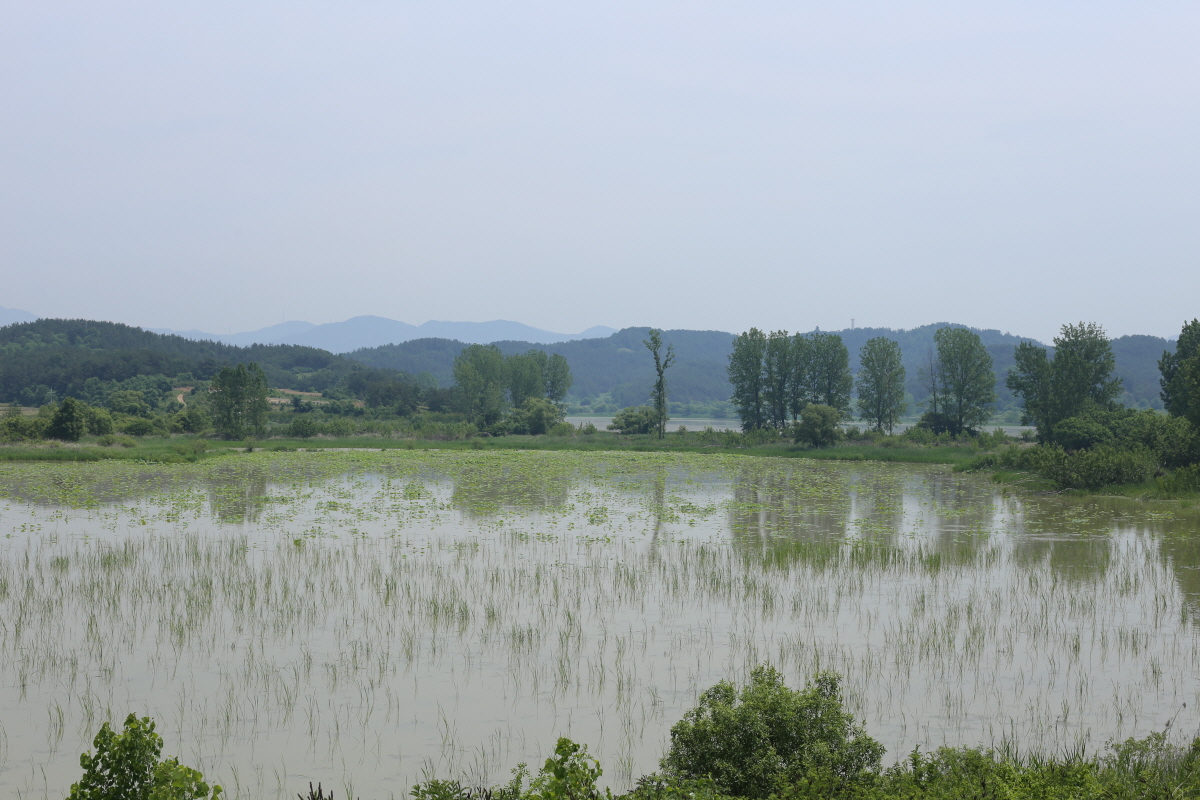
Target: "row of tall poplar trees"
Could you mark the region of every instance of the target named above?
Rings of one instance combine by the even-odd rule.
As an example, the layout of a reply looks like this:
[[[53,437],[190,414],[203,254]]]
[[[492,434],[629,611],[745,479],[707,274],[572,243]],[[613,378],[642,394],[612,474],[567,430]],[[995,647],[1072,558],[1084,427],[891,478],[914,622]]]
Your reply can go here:
[[[818,332],[790,334],[783,330],[766,333],[755,328],[735,337],[727,371],[733,390],[731,402],[737,408],[744,431],[766,428],[783,429],[793,424],[810,404],[829,406],[844,419],[852,419],[852,392],[861,418],[877,430],[891,432],[907,408],[905,397],[905,371],[900,344],[883,336],[870,339],[861,347],[857,380],[851,375],[848,349],[838,334]],[[923,423],[936,431],[956,434],[977,429],[990,418],[996,397],[994,364],[978,335],[966,328],[939,328],[920,378],[929,391]]]

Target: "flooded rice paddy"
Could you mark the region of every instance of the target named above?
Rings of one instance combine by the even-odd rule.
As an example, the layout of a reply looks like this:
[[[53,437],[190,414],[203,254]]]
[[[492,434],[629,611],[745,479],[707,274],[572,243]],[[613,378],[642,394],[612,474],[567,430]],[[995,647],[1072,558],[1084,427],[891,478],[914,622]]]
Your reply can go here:
[[[1195,509],[1115,500],[1012,496],[978,476],[956,475],[941,467],[665,454],[383,452],[240,455],[191,465],[79,464],[0,465],[0,788],[4,796],[61,798],[80,773],[78,758],[104,720],[118,724],[131,712],[154,717],[170,753],[223,784],[232,797],[292,797],[312,779],[344,796],[403,797],[413,783],[431,775],[496,784],[521,760],[539,766],[560,734],[588,744],[616,788],[655,768],[673,725],[707,686],[769,660],[796,686],[822,668],[842,673],[850,706],[896,760],[916,746],[1013,744],[1023,750],[1101,749],[1107,740],[1172,728],[1194,736],[1200,716],[1200,522]]]

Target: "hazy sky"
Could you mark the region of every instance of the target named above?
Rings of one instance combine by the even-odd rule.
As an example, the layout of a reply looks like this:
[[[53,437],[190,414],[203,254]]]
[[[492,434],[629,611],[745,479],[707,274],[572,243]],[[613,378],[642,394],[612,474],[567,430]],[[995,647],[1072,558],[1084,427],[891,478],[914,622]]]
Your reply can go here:
[[[1184,319],[1200,315],[1200,9],[1195,2],[878,3],[726,2],[289,2],[244,3],[11,2],[0,5],[0,304],[44,315],[108,319],[143,325],[232,333],[297,318],[322,323],[370,313],[407,321],[511,319],[568,333],[596,324],[721,329],[872,326],[909,327],[944,319],[1049,339],[1065,321],[1098,320],[1113,334],[1176,335]]]

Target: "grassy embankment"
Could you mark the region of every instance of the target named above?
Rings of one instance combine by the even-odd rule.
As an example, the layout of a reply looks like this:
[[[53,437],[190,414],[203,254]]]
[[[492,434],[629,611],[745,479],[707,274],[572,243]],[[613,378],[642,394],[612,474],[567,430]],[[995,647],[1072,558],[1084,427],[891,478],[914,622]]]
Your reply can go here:
[[[404,439],[370,436],[299,438],[271,438],[259,441],[227,441],[187,435],[164,437],[89,437],[77,443],[51,442],[0,446],[0,461],[96,461],[110,459],[162,462],[183,462],[223,456],[249,449],[267,451],[313,451],[347,449],[393,450],[397,449],[450,450],[515,450],[731,453],[770,457],[965,465],[982,451],[974,444],[922,445],[902,443],[897,436],[878,443],[850,443],[819,449],[793,444],[785,440],[765,442],[736,433],[671,432],[662,441],[651,435],[623,435],[599,432],[566,436],[514,436],[461,439]]]
[[[1200,492],[1174,490],[1153,476],[1137,482],[1108,484],[1089,488],[1067,488],[1031,469],[1015,469],[995,464],[997,449],[1017,447],[1014,441],[1001,442],[999,437],[986,437],[976,440],[919,444],[902,435],[845,442],[826,448],[814,448],[779,439],[767,442],[760,436],[729,432],[670,432],[662,441],[652,435],[623,435],[600,431],[590,434],[453,438],[404,438],[367,434],[338,437],[291,438],[273,437],[262,440],[226,441],[191,435],[134,438],[127,436],[89,437],[77,443],[49,442],[0,446],[0,461],[35,461],[86,462],[112,459],[180,464],[248,451],[407,450],[510,450],[726,453],[761,457],[936,464],[948,465],[959,471],[989,471],[992,481],[1026,491],[1127,497],[1142,500],[1178,500],[1188,505],[1200,498]]]

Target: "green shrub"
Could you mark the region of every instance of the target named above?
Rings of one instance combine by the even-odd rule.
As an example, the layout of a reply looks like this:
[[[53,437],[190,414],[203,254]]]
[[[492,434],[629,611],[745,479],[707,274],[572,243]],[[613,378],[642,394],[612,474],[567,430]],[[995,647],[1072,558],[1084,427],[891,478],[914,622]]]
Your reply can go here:
[[[602,774],[599,762],[589,757],[586,746],[577,744],[566,738],[558,738],[554,756],[548,758],[543,767],[532,781],[529,790],[524,796],[528,800],[584,800],[602,797],[595,784]],[[611,799],[611,791],[607,796]]]
[[[914,428],[918,428],[936,435],[950,432],[956,425],[956,419],[952,415],[942,412],[927,411],[920,418]]]
[[[105,409],[88,406],[86,408],[86,420],[87,432],[91,435],[101,435],[112,434],[115,430],[113,420],[111,414]]]
[[[1010,437],[1002,430],[998,428],[989,433],[980,433],[975,439],[975,443],[978,448],[985,451],[995,449],[1004,446],[1010,442]]]
[[[132,448],[137,446],[136,441],[129,436],[109,433],[98,437],[97,444],[106,447],[117,445],[128,448]]]
[[[759,666],[752,672],[749,684],[740,690],[725,680],[701,694],[699,704],[671,729],[671,746],[661,765],[669,774],[682,778],[710,777],[725,794],[759,799],[769,796],[780,781],[796,780],[813,769],[824,770],[846,783],[877,775],[884,750],[843,708],[839,675],[821,672],[801,691],[784,686],[780,672],[769,666]]]
[[[321,432],[321,425],[314,420],[308,417],[302,417],[292,421],[287,427],[287,435],[293,438],[310,438],[317,435]]]
[[[820,448],[832,446],[840,438],[841,432],[839,427],[840,413],[837,409],[826,405],[811,403],[802,410],[800,422],[795,424],[793,431],[794,441],[799,444],[806,444],[812,447]]]
[[[648,406],[637,406],[623,409],[615,415],[611,423],[607,426],[608,430],[614,430],[626,435],[633,434],[647,434],[655,430],[658,422],[655,410]]]
[[[86,404],[68,396],[59,404],[52,417],[46,432],[46,437],[65,441],[76,442],[87,432],[88,417]]]
[[[937,443],[938,439],[938,434],[929,428],[917,425],[910,427],[901,434],[901,438],[910,443],[920,445],[931,445]]]
[[[106,721],[94,739],[95,754],[82,753],[79,761],[85,772],[80,781],[72,785],[68,800],[215,800],[224,792],[219,785],[207,786],[200,772],[179,764],[176,758],[158,762],[163,740],[155,732],[155,723],[148,716],[139,720],[133,713],[125,721],[122,734],[114,733]]]
[[[1116,438],[1111,425],[1113,421],[1110,414],[1100,418],[1091,415],[1071,417],[1063,420],[1054,427],[1054,439],[1057,444],[1068,450],[1075,450],[1091,448],[1100,445],[1111,445]]]
[[[575,427],[566,421],[562,421],[555,424],[548,432],[549,435],[556,436],[573,436],[576,432]]]
[[[1042,449],[1037,471],[1043,476],[1067,488],[1094,490],[1105,486],[1142,483],[1154,472],[1155,464],[1152,455],[1144,448],[1125,450],[1107,446],[1100,446],[1067,454],[1059,447],[1047,446]]]
[[[983,454],[972,461],[971,468],[996,467],[1034,472],[1064,488],[1093,490],[1112,485],[1140,484],[1146,481],[1155,470],[1155,459],[1147,448],[1121,449],[1105,446],[1069,452],[1056,445],[1038,445],[1030,448],[1006,447],[996,452]]]
[[[1157,478],[1156,483],[1160,492],[1171,495],[1189,493],[1200,492],[1200,463],[1178,468],[1169,475]]]
[[[174,417],[173,425],[179,432],[195,434],[203,433],[211,429],[212,425],[211,417],[203,408],[199,408],[193,403]]]
[[[153,420],[146,418],[136,417],[129,420],[122,425],[122,432],[132,436],[141,437],[154,434],[156,430]]]
[[[26,441],[35,441],[43,439],[50,422],[49,418],[40,416],[34,417],[21,416],[19,412],[15,415],[9,415],[0,420],[0,442],[7,443]]]
[[[323,428],[323,432],[329,435],[337,437],[348,437],[353,435],[356,431],[356,426],[353,420],[346,418],[338,418],[324,423]]]
[[[746,431],[741,435],[740,445],[745,446],[750,446],[774,443],[779,441],[782,432],[772,428],[767,428],[763,427]]]
[[[508,418],[508,424],[512,433],[521,434],[539,435],[546,434],[563,421],[564,413],[561,407],[546,398],[530,397],[518,408],[512,410]],[[573,428],[566,435],[573,432]]]

